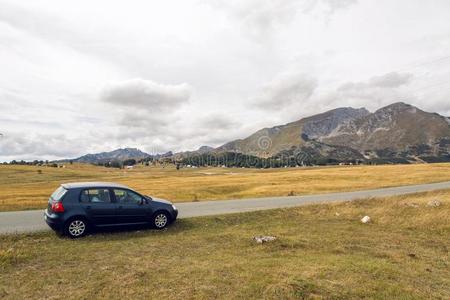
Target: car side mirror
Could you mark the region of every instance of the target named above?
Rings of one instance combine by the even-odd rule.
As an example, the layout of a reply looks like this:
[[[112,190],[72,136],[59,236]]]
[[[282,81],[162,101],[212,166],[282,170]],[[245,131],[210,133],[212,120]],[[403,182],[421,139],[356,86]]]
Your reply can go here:
[[[152,201],[154,199],[150,196],[147,195],[145,196],[148,201]]]

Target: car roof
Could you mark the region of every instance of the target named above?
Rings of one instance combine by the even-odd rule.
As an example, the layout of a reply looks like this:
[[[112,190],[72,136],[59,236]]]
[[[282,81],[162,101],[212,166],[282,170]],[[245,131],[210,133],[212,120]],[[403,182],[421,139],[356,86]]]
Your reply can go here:
[[[113,187],[121,188],[125,188],[129,189],[130,188],[126,186],[121,184],[109,182],[74,182],[72,183],[67,183],[61,184],[62,187],[66,189],[88,188],[100,187],[109,188],[115,188]]]

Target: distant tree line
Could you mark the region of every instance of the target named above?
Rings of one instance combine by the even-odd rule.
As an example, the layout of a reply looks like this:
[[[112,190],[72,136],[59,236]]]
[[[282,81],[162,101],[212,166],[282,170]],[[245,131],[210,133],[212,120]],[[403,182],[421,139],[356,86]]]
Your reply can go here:
[[[380,159],[373,160],[351,159],[338,159],[321,156],[316,156],[303,152],[292,155],[278,155],[266,158],[232,152],[227,152],[223,153],[207,153],[195,155],[184,158],[178,162],[181,166],[190,166],[203,167],[207,166],[218,167],[233,167],[256,168],[275,168],[288,167],[307,166],[344,165],[375,164],[398,163],[410,163],[406,160],[402,159],[392,159],[388,160]]]
[[[62,164],[59,164],[55,162],[51,162],[48,160],[42,160],[26,161],[22,160],[18,161],[17,160],[13,160],[9,162],[3,162],[4,165],[21,165],[36,166],[40,166],[55,167],[55,168],[63,166]]]
[[[109,168],[121,168],[123,167],[123,163],[121,161],[117,160],[112,160],[114,161],[102,161],[94,163],[93,164],[93,165],[102,166]]]
[[[116,160],[106,161],[94,163],[94,165],[103,166],[109,168],[122,168],[128,166],[133,166],[137,164],[137,163],[136,159],[127,159],[122,161],[120,160]]]
[[[323,157],[315,158],[307,155],[285,156],[274,156],[267,158],[263,158],[255,156],[232,152],[228,152],[224,153],[220,153],[214,154],[208,153],[191,156],[181,160],[181,165],[188,165],[200,167],[202,166],[227,167],[261,168],[269,168],[292,167],[301,166],[324,165],[335,165],[341,162],[337,160]],[[350,160],[345,162],[347,163],[357,164],[360,162],[355,160]]]

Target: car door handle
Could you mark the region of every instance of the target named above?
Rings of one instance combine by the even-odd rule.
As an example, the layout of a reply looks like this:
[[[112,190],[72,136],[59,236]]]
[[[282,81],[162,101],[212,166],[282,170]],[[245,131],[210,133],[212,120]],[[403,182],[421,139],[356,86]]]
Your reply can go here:
[[[123,209],[123,206],[118,206],[119,209]]]
[[[91,208],[91,206],[86,206],[86,209],[90,210]]]

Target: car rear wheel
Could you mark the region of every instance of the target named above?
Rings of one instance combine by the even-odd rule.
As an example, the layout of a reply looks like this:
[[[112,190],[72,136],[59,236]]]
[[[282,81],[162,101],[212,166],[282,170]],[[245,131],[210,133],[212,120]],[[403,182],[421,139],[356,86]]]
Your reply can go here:
[[[158,229],[162,229],[166,227],[169,223],[169,217],[168,213],[164,212],[158,212],[154,215],[153,219],[153,223],[154,227]]]
[[[75,218],[70,220],[66,223],[65,230],[65,234],[71,238],[79,238],[85,235],[86,235],[88,229],[88,225],[86,221],[83,219],[79,218]]]

